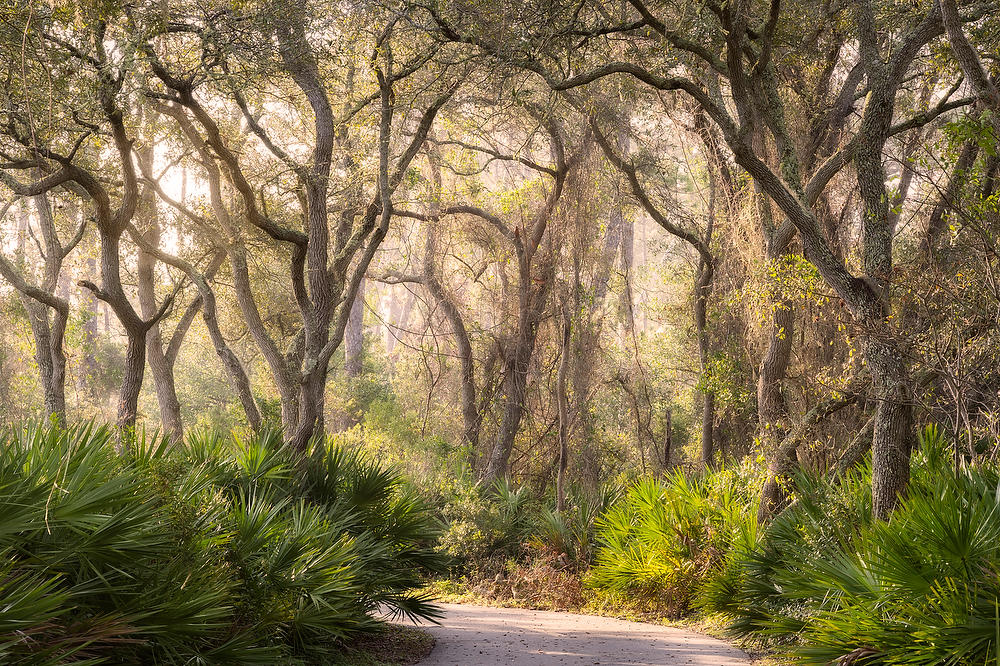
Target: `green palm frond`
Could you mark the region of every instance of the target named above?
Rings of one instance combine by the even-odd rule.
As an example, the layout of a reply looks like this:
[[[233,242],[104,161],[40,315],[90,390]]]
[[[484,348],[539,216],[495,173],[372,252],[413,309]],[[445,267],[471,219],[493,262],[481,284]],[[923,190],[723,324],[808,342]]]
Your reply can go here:
[[[67,428],[30,425],[0,433],[0,659],[7,664],[104,663],[113,653],[116,663],[272,664],[296,652],[314,652],[336,640],[378,625],[373,615],[385,606],[411,616],[434,617],[436,612],[428,597],[414,594],[425,572],[443,568],[443,558],[433,547],[436,525],[431,510],[411,491],[404,491],[398,474],[354,452],[314,442],[323,453],[297,465],[274,431],[245,438],[204,431],[193,433],[182,447],[139,431],[126,452],[117,450],[114,430],[89,424]]]

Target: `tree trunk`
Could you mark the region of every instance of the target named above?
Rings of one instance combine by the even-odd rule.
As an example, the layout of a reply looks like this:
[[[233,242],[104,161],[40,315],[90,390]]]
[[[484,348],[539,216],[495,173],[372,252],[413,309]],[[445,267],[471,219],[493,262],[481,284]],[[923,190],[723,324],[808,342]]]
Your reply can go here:
[[[449,297],[435,274],[432,266],[426,266],[423,281],[451,326],[451,334],[455,341],[458,355],[461,365],[461,406],[463,422],[463,438],[473,457],[478,449],[481,425],[481,417],[478,406],[477,390],[475,382],[475,366],[471,341],[460,312],[455,304]]]
[[[868,336],[864,342],[865,358],[871,374],[875,397],[878,401],[873,428],[872,449],[872,490],[873,516],[879,519],[887,519],[897,504],[909,480],[910,464],[910,455],[915,442],[915,429],[913,415],[913,392],[911,378],[903,356],[892,338],[882,338],[876,334]]]
[[[429,218],[425,228],[425,241],[422,282],[443,312],[451,327],[451,334],[455,341],[461,365],[461,391],[463,426],[463,437],[469,450],[470,465],[474,468],[479,454],[479,442],[482,417],[479,410],[475,377],[475,369],[472,346],[465,323],[457,306],[445,289],[444,285],[438,277],[436,228],[441,221],[441,202],[443,194],[440,159],[437,148],[428,149],[428,163],[431,170],[432,194],[429,206]]]
[[[514,349],[505,362],[503,387],[504,407],[501,422],[483,473],[483,480],[489,482],[506,477],[509,472],[509,460],[525,409],[528,370],[534,346],[534,335],[526,337],[519,336]]]
[[[713,392],[709,391],[704,393],[703,398],[701,442],[701,463],[703,467],[708,468],[714,467],[714,429],[715,407],[715,397]]]
[[[623,289],[621,299],[622,312],[626,327],[630,331],[635,329],[634,312],[634,306],[635,300],[632,292],[634,257],[634,222],[630,219],[624,219],[622,227],[621,254],[621,262],[623,274]],[[640,328],[645,334],[645,325]]]
[[[145,364],[145,333],[141,330],[136,332],[127,331],[128,341],[126,351],[124,373],[120,390],[117,414],[117,423],[119,427],[126,434],[134,432],[137,419],[138,399],[142,386]]]
[[[51,400],[52,408],[49,412],[50,417],[55,417],[65,424],[65,413],[66,407],[65,394],[66,372],[66,359],[64,351],[64,340],[68,317],[68,307],[65,312],[53,311],[53,320],[50,337],[51,341],[52,375]]]
[[[569,451],[568,441],[569,435],[569,410],[567,390],[567,376],[571,334],[571,322],[568,310],[564,306],[562,314],[562,330],[559,369],[558,367],[556,393],[558,408],[559,427],[558,431],[559,451],[556,485],[556,511],[560,514],[564,513],[566,492],[565,485]]]
[[[228,255],[223,251],[218,251],[204,274],[197,270],[195,266],[163,251],[151,244],[149,240],[132,229],[133,237],[143,251],[165,263],[183,271],[198,289],[199,297],[191,303],[175,330],[164,357],[173,366],[182,337],[188,329],[189,320],[195,316],[196,309],[201,309],[202,317],[211,340],[245,412],[249,426],[256,432],[261,429],[261,416],[253,395],[249,379],[242,364],[225,340],[220,328],[217,315],[217,303],[215,294],[207,281],[214,276]]]
[[[56,312],[50,325],[49,307],[26,296],[21,297],[27,311],[35,345],[35,357],[38,367],[40,384],[43,391],[44,408],[47,418],[65,423],[65,358],[62,351],[62,333],[55,328],[65,329],[65,318]],[[58,351],[55,344],[59,345]]]
[[[974,141],[968,141],[963,146],[947,184],[940,196],[929,218],[921,247],[921,260],[926,265],[932,264],[933,257],[940,238],[947,229],[947,221],[946,214],[952,209],[968,179],[966,173],[974,164],[979,152],[979,145]]]
[[[240,246],[231,246],[228,253],[233,277],[233,284],[239,306],[249,331],[265,359],[280,397],[282,427],[285,433],[294,432],[299,418],[299,401],[300,389],[292,379],[288,364],[277,348],[266,329],[260,315],[251,286],[244,248]]]
[[[672,408],[668,407],[665,414],[663,454],[663,469],[666,470],[670,468],[672,451]]]
[[[203,319],[216,352],[223,364],[224,368],[229,376],[247,418],[248,424],[253,431],[257,432],[261,429],[262,421],[260,412],[253,395],[249,379],[243,366],[224,338],[218,323],[215,296],[209,289],[202,293],[203,299]]]
[[[703,262],[699,268],[698,276],[695,287],[695,301],[694,310],[702,377],[706,377],[709,367],[710,344],[707,323],[707,299],[711,287],[712,269]],[[703,395],[701,439],[701,463],[704,468],[712,468],[715,454],[714,445],[715,398],[714,393],[710,387],[703,386],[702,391]]]
[[[98,322],[101,315],[101,303],[90,290],[84,289],[81,299],[83,303],[82,308],[86,314],[83,326],[83,337],[84,357],[82,365],[85,385],[92,398],[97,398],[96,382],[100,369],[96,355],[96,350],[99,337]],[[96,280],[98,276],[97,272],[96,259],[91,256],[86,260],[86,279],[90,281]]]
[[[174,379],[173,364],[165,355],[160,324],[157,320],[146,333],[147,357],[157,397],[163,432],[176,442],[183,441],[183,426],[180,406]],[[150,320],[157,314],[155,269],[157,260],[150,254],[140,249],[137,262],[137,288],[140,314],[145,319]],[[156,201],[152,188],[147,185],[142,188],[138,212],[145,220],[146,228],[143,233],[145,241],[154,248],[158,248],[160,243],[160,228]],[[150,171],[152,166],[152,147],[148,144],[136,151],[139,162],[144,165],[144,171]]]
[[[595,276],[594,295],[595,302],[602,303],[606,297],[610,276],[614,268],[615,261],[620,255],[626,282],[630,282],[630,273],[632,265],[634,234],[634,223],[626,218],[624,211],[627,199],[626,190],[628,183],[624,177],[620,177],[610,211],[597,275]],[[629,116],[624,114],[619,117],[619,129],[616,140],[618,154],[624,159],[629,159],[630,149]],[[625,292],[629,291],[627,283]],[[628,248],[624,247],[628,242]]]
[[[36,286],[34,271],[28,270],[26,278],[23,266],[16,266],[0,254],[0,274],[20,295],[28,317],[35,344],[35,357],[37,362],[45,412],[51,421],[65,421],[65,361],[63,341],[69,311],[68,298],[56,295],[64,257],[82,237],[84,227],[80,226],[74,241],[67,247],[63,246],[58,236],[47,194],[31,197],[37,211],[42,240],[38,245],[42,266],[41,276]],[[29,213],[22,205],[17,238],[20,264],[26,256],[25,236],[31,232]]]
[[[160,326],[158,322],[149,329],[146,335],[147,357],[159,407],[162,430],[174,441],[183,441],[183,428],[180,403],[177,395],[172,363],[165,357]],[[154,256],[140,250],[138,260],[137,276],[138,280],[138,298],[143,319],[151,319],[157,312],[154,269],[156,261]],[[159,230],[151,228],[146,235],[148,240],[154,247],[159,245]]]
[[[787,428],[788,409],[783,387],[792,348],[795,319],[795,312],[791,302],[786,299],[774,303],[771,312],[771,328],[766,351],[759,367],[757,394],[759,431],[763,437],[773,440],[782,438]]]
[[[701,253],[699,261],[694,288],[694,315],[703,383],[709,371],[710,357],[710,334],[707,321],[708,309],[708,300],[711,292],[714,273],[714,262]],[[714,430],[715,416],[715,393],[709,385],[702,385],[703,401],[701,444],[701,464],[706,469],[713,466],[715,453],[715,435]],[[710,178],[710,186],[708,220],[703,242],[704,248],[710,248],[715,220],[717,179],[713,174]]]
[[[509,460],[524,415],[527,390],[527,381],[530,364],[535,349],[538,327],[553,278],[553,267],[548,257],[537,267],[538,277],[532,277],[530,261],[520,249],[521,253],[519,275],[519,309],[517,330],[505,353],[503,389],[504,403],[503,416],[483,473],[483,480],[490,482],[507,476],[509,472]]]
[[[345,350],[345,362],[344,366],[345,374],[349,377],[358,377],[362,371],[364,337],[363,336],[364,331],[363,324],[365,291],[366,281],[362,280],[352,306],[345,332],[344,344]]]
[[[798,464],[796,452],[810,428],[841,409],[856,402],[856,396],[847,394],[828,399],[814,406],[795,427],[788,429],[768,467],[768,476],[762,491],[757,518],[759,524],[766,524],[786,505],[788,496],[783,486],[788,481],[788,477]]]
[[[394,361],[399,352],[396,349],[398,339],[405,335],[416,298],[414,293],[411,290],[403,302],[398,314],[398,318],[394,319],[388,323],[389,335],[386,352],[390,359]]]
[[[834,466],[831,475],[832,479],[839,479],[858,463],[871,448],[875,417],[874,415],[868,419],[863,427],[855,436],[845,449],[843,453]]]

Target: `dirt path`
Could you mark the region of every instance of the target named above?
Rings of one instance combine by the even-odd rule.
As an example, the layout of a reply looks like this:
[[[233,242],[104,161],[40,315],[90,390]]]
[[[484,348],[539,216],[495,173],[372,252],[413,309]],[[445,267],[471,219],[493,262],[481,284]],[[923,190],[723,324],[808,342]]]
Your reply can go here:
[[[671,666],[692,665],[715,666],[746,666],[751,662],[744,653],[718,640],[696,633],[674,628],[602,617],[540,611],[442,604],[445,614],[440,626],[425,624],[438,642],[428,658],[420,662],[420,666],[565,665],[616,665]]]

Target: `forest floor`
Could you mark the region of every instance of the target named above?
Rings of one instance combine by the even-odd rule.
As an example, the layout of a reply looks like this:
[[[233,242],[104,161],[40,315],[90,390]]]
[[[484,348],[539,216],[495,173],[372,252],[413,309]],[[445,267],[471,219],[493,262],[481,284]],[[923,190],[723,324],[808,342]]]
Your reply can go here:
[[[420,662],[429,655],[434,645],[434,637],[424,629],[390,622],[382,631],[362,636],[335,650],[329,655],[314,662],[306,662],[313,666],[408,666]]]
[[[418,663],[422,666],[456,666],[529,665],[548,666],[580,664],[659,666],[703,665],[708,666],[743,666],[752,663],[747,655],[723,642],[705,635],[678,628],[628,621],[607,617],[560,612],[450,604],[441,604],[445,613],[440,625],[423,624],[436,639],[435,647],[426,659]]]

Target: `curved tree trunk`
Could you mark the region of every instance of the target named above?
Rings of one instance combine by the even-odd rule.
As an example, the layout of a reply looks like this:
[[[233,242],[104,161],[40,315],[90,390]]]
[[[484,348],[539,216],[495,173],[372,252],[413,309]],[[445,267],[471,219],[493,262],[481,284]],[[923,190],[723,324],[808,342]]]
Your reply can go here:
[[[769,476],[762,488],[758,521],[765,522],[785,501],[786,495],[781,483],[781,477],[797,464],[797,439],[786,437],[788,430],[788,408],[783,386],[791,353],[794,331],[795,311],[791,303],[787,300],[776,302],[772,308],[771,330],[767,348],[759,369],[757,392],[758,418],[758,431],[763,442],[778,442],[777,449],[771,454],[772,458],[769,464]]]
[[[786,506],[788,497],[782,486],[798,464],[796,452],[810,428],[841,409],[855,403],[857,399],[856,395],[847,394],[828,399],[818,404],[808,411],[801,421],[793,427],[789,427],[768,467],[768,475],[761,501],[758,508],[757,520],[759,524],[766,524]]]
[[[504,398],[503,414],[498,431],[488,456],[482,476],[483,481],[489,482],[506,477],[509,472],[509,461],[525,410],[528,370],[534,349],[535,337],[532,331],[526,331],[519,335],[512,350],[508,350],[509,355],[504,361],[504,378],[502,386]]]
[[[440,158],[436,146],[427,151],[433,189],[429,209],[429,220],[425,227],[425,241],[422,282],[443,312],[451,327],[461,365],[461,406],[463,422],[463,438],[469,450],[470,465],[474,468],[479,452],[479,443],[482,418],[479,408],[475,378],[475,368],[472,345],[465,323],[457,305],[448,294],[438,274],[437,266],[437,241],[435,225],[441,221],[442,184]]]
[[[48,306],[23,295],[23,302],[27,311],[35,345],[35,357],[38,367],[40,384],[42,388],[45,413],[49,418],[65,422],[65,358],[62,348],[62,333],[65,329],[66,317],[57,311],[51,319]]]
[[[528,261],[522,261],[519,289],[520,310],[517,329],[505,352],[502,389],[504,404],[501,422],[482,474],[482,479],[487,482],[506,477],[509,472],[509,461],[526,407],[527,383],[531,360],[534,354],[538,328],[553,278],[551,264],[546,260],[547,266],[541,267],[542,274],[538,283],[533,284]]]
[[[702,375],[708,372],[710,349],[709,333],[707,326],[707,299],[711,286],[712,270],[702,262],[695,288],[696,293],[694,311]],[[714,392],[708,386],[702,389],[703,397],[701,433],[701,464],[708,469],[713,466],[715,452],[714,448],[715,398]]]
[[[260,411],[254,398],[249,379],[243,366],[224,338],[218,323],[216,303],[214,294],[209,290],[207,294],[203,292],[203,319],[216,352],[222,362],[245,413],[250,428],[256,432],[260,430],[262,423]]]
[[[463,437],[473,456],[478,449],[482,419],[478,405],[477,390],[475,382],[475,364],[471,342],[459,309],[445,291],[442,285],[433,271],[433,266],[425,264],[425,273],[421,280],[433,297],[448,321],[461,365],[460,385],[461,391],[461,407],[463,422]],[[433,241],[428,240],[428,244],[433,248]],[[433,232],[429,231],[429,237]]]
[[[299,412],[299,390],[294,381],[287,363],[268,333],[259,313],[251,286],[244,247],[237,245],[229,247],[228,254],[233,277],[233,284],[237,301],[249,331],[265,359],[280,397],[282,428],[287,433],[293,432],[298,422]]]
[[[775,432],[780,440],[787,426],[788,409],[783,387],[792,348],[795,319],[795,311],[790,302],[783,300],[775,303],[772,309],[772,319],[767,348],[759,368],[757,391],[758,414],[759,426],[762,433]]]
[[[162,429],[173,441],[183,441],[183,427],[180,402],[177,395],[173,364],[165,354],[160,322],[156,321],[146,333],[146,353],[159,407]],[[156,294],[155,257],[140,249],[137,262],[137,293],[141,316],[150,321],[157,313]],[[153,190],[148,184],[141,189],[138,213],[145,223],[145,239],[154,249],[159,247],[161,234],[158,212]],[[153,157],[151,144],[147,144],[136,151],[138,160],[144,172],[151,172]]]
[[[260,411],[254,398],[250,382],[242,363],[229,346],[222,334],[217,317],[217,308],[214,294],[209,289],[207,294],[203,291],[203,319],[216,352],[222,362],[245,413],[250,428],[255,432],[261,429],[262,421]]]
[[[42,388],[45,413],[52,420],[65,422],[65,384],[66,362],[63,345],[69,310],[67,294],[57,295],[64,259],[79,242],[85,229],[85,221],[80,224],[74,237],[65,246],[59,239],[47,192],[31,197],[37,212],[42,241],[39,245],[42,263],[42,274],[37,285],[25,277],[24,267],[15,266],[0,253],[0,275],[15,288],[20,295],[26,311],[35,344],[35,357],[38,367],[40,384]],[[18,237],[18,254],[25,258],[25,236],[30,230],[30,221],[26,209],[22,208]]]
[[[117,424],[126,433],[134,431],[138,413],[138,398],[141,390],[145,365],[145,358],[146,344],[144,331],[128,331],[127,335],[128,339],[126,350],[124,372],[120,389],[117,413]]]
[[[157,398],[163,432],[175,441],[181,441],[183,437],[183,427],[180,403],[177,394],[172,363],[165,356],[160,324],[158,323],[152,326],[146,335],[147,356]],[[147,319],[151,318],[156,314],[154,269],[156,263],[154,257],[145,252],[140,252],[138,260],[138,298],[142,316]],[[159,241],[159,231],[150,229],[146,237],[155,247]]]
[[[221,361],[244,410],[249,425],[255,433],[261,429],[261,416],[252,392],[252,388],[244,367],[223,336],[218,320],[216,295],[208,283],[208,279],[213,277],[227,257],[226,251],[218,251],[204,274],[199,271],[191,264],[165,252],[154,246],[133,227],[129,227],[132,237],[140,246],[144,253],[148,253],[163,262],[183,271],[196,287],[200,296],[192,303],[171,339],[165,358],[173,364],[180,342],[176,337],[178,332],[187,331],[186,318],[194,316],[194,309],[200,304],[203,320],[214,348]]]

